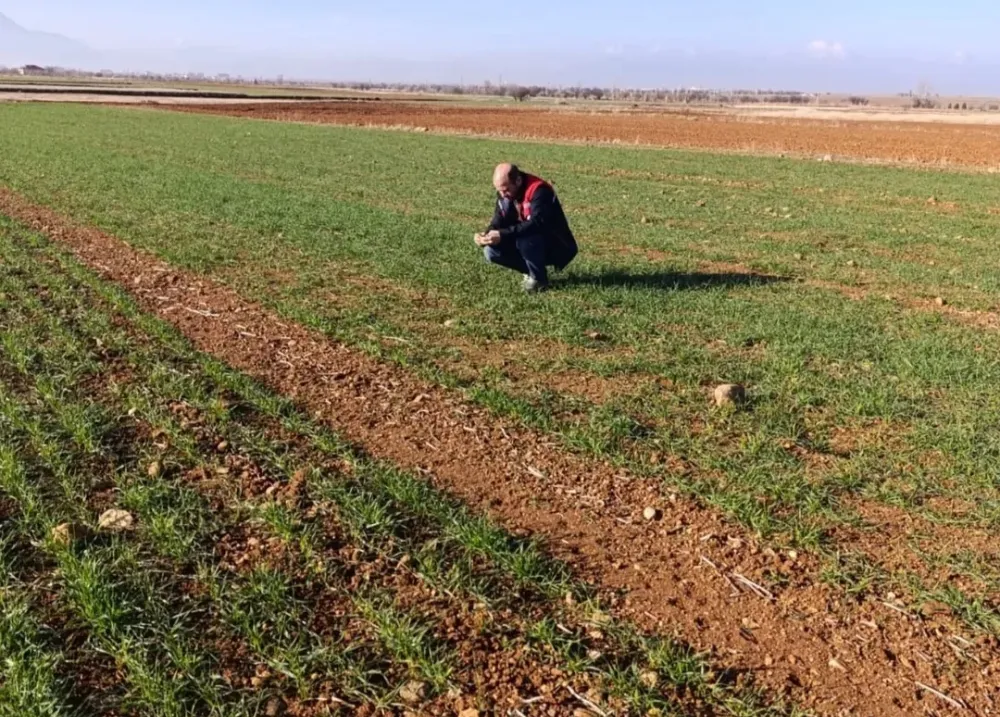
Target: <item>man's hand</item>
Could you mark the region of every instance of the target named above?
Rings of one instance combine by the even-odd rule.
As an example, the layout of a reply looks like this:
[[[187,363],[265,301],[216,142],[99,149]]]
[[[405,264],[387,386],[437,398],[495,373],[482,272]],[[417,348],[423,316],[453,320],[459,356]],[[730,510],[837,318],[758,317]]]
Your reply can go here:
[[[477,245],[482,247],[489,246],[493,246],[499,243],[501,238],[500,236],[500,232],[496,230],[493,230],[486,233],[475,234],[474,240]]]

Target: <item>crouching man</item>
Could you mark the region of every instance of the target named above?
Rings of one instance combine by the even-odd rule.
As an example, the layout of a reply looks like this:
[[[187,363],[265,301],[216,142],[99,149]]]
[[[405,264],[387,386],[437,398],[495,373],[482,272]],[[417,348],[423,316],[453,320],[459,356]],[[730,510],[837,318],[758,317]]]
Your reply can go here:
[[[483,248],[485,257],[488,262],[517,271],[524,275],[523,290],[532,293],[546,290],[549,284],[547,266],[562,270],[571,262],[578,252],[577,244],[553,187],[542,179],[523,172],[514,164],[499,164],[494,172],[493,183],[498,195],[496,210],[486,232],[474,236],[475,243]]]

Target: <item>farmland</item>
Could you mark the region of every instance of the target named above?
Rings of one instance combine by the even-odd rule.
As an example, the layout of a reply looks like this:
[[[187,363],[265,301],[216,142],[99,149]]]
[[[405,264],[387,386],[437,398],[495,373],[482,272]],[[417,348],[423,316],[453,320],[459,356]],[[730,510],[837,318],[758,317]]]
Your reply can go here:
[[[595,103],[574,103],[568,106],[526,106],[515,111],[486,106],[391,102],[362,103],[237,103],[227,106],[184,105],[176,110],[285,121],[432,130],[442,132],[628,145],[715,149],[728,151],[790,155],[813,158],[833,157],[879,163],[975,167],[990,170],[1000,167],[1000,153],[997,149],[1000,132],[995,114],[976,112],[947,115],[940,113],[837,110],[742,107],[711,110],[678,106],[633,108],[620,104],[606,109]]]
[[[0,701],[12,714],[189,714],[411,710],[433,713],[572,714],[574,710],[698,714],[943,714],[964,705],[988,715],[999,695],[997,384],[1000,378],[996,264],[1000,208],[989,175],[757,156],[464,137],[117,108],[24,105],[0,107],[0,294],[0,342],[4,585],[0,652],[9,666]],[[469,239],[491,212],[490,171],[508,158],[554,181],[583,247],[582,256],[541,297],[519,295],[516,276],[485,266]],[[526,116],[524,136],[611,140],[611,136],[532,130],[531,116],[493,110],[498,126]],[[715,409],[711,390],[730,381],[748,386],[747,406]],[[910,153],[932,163],[938,136],[922,125],[905,140]],[[98,529],[107,509],[126,510],[133,523],[127,530]],[[993,161],[964,148],[948,156],[958,165]],[[460,125],[393,118],[387,123],[471,131]],[[812,137],[801,153],[835,152]]]

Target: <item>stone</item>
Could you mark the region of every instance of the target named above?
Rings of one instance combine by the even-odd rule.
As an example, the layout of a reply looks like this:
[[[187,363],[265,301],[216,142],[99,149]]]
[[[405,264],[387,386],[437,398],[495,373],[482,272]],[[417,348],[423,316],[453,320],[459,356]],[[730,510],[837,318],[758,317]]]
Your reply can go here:
[[[714,396],[715,402],[717,406],[735,405],[744,401],[746,397],[745,388],[739,384],[724,384],[719,386],[715,389]]]
[[[937,297],[935,300],[936,305],[940,307],[947,305],[947,301],[942,297]]]
[[[426,684],[418,681],[410,681],[401,688],[399,694],[400,698],[405,702],[409,704],[416,704],[422,702],[426,696]]]
[[[643,512],[643,516],[645,520],[650,521],[655,520],[661,516],[659,510],[654,507],[650,506],[645,508]]]
[[[120,509],[109,509],[102,514],[97,522],[101,530],[115,532],[128,531],[133,527],[134,519],[131,513]]]
[[[265,707],[264,713],[265,717],[280,717],[285,714],[285,705],[283,699],[275,697],[269,700]]]
[[[89,536],[90,531],[85,525],[74,523],[63,523],[53,528],[50,535],[52,539],[57,545],[68,546],[77,541],[85,539]]]
[[[148,466],[147,473],[150,477],[154,478],[159,476],[162,472],[162,465],[160,461],[154,461]]]
[[[645,671],[640,676],[641,683],[649,689],[655,689],[659,680],[657,673],[653,671]]]

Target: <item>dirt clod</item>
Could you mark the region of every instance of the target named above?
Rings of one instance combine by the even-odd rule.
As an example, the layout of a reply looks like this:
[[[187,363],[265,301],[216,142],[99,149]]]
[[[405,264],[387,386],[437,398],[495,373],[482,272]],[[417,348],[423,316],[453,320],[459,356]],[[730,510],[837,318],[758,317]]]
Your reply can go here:
[[[423,701],[426,697],[427,691],[427,687],[425,683],[417,681],[411,681],[402,686],[399,693],[400,698],[407,704],[417,704]]]
[[[658,509],[650,506],[645,508],[643,512],[643,516],[645,520],[650,521],[656,520],[660,517],[660,513]]]
[[[104,531],[117,532],[128,531],[133,527],[134,519],[131,513],[127,511],[119,509],[109,509],[100,516],[98,523],[100,529]]]
[[[90,530],[84,525],[76,523],[63,523],[53,528],[51,532],[51,538],[57,545],[68,546],[75,542],[86,539],[90,534]]]
[[[264,713],[265,717],[280,717],[285,714],[286,710],[284,701],[280,698],[275,697],[269,700],[265,707]]]
[[[739,384],[722,384],[715,389],[714,396],[715,402],[717,406],[735,405],[744,402],[746,397],[745,388]]]
[[[942,297],[937,297],[935,300],[935,304],[940,307],[947,305],[947,301]]]
[[[154,461],[148,466],[147,473],[151,478],[155,478],[159,476],[162,472],[162,465],[160,461]]]

